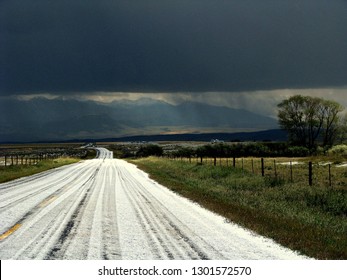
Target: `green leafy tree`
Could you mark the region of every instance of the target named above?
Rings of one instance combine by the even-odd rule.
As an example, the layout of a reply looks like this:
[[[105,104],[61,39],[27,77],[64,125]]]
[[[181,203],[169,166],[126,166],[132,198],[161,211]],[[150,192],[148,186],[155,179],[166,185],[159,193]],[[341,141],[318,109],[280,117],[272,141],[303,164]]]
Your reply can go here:
[[[280,127],[288,131],[289,137],[291,144],[306,147],[311,150],[316,148],[318,140],[322,139],[323,146],[332,146],[338,135],[340,119],[339,113],[343,110],[343,107],[337,102],[309,96],[295,95],[281,102],[278,106],[279,107],[278,116]]]
[[[343,116],[345,117],[340,118],[339,124],[338,127],[337,138],[336,142],[339,144],[347,143],[347,113]]]

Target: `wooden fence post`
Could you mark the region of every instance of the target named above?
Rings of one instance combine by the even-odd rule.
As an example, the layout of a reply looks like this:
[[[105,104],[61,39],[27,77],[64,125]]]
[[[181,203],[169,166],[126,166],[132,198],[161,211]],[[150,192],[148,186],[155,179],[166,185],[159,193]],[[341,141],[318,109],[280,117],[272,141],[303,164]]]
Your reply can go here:
[[[233,166],[235,169],[236,165],[236,160],[234,156],[233,158]]]
[[[309,162],[309,186],[312,186],[313,182],[312,177],[313,170],[312,169],[312,162]]]
[[[293,182],[293,170],[292,161],[290,161],[290,178],[292,184]]]
[[[274,158],[274,168],[275,176],[277,179],[277,172],[276,161]]]
[[[263,178],[265,174],[264,169],[264,158],[261,158],[261,172]]]
[[[329,186],[331,189],[332,185],[331,170],[331,164],[329,164],[328,166],[329,170],[328,168],[329,176]]]

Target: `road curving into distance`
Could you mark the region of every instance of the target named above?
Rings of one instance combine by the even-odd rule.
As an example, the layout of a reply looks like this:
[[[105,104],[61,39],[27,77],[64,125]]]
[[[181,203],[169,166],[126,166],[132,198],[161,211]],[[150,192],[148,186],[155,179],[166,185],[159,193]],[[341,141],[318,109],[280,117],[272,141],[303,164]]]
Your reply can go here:
[[[126,259],[130,260],[177,259],[248,259],[299,259],[306,258],[290,250],[282,247],[270,240],[254,234],[234,224],[226,222],[223,218],[176,194],[155,182],[135,166],[124,161],[113,158],[112,152],[99,147],[97,159],[84,161],[6,183],[0,185],[0,259],[95,259]]]

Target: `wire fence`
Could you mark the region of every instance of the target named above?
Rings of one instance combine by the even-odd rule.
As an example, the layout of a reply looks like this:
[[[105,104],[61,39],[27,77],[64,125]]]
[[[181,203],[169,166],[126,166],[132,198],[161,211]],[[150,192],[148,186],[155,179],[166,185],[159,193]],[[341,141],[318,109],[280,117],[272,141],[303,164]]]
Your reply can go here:
[[[248,176],[250,175],[259,176],[275,179],[274,182],[283,183],[300,183],[311,186],[316,186],[342,188],[347,188],[347,163],[319,162],[310,161],[305,159],[275,158],[228,158],[186,157],[177,158],[171,157],[172,160],[176,160],[194,164],[214,166],[221,166],[229,168],[236,168]]]
[[[43,160],[50,160],[65,157],[77,157],[82,158],[87,155],[87,150],[83,149],[78,150],[70,150],[48,151],[42,151],[20,152],[7,152],[9,153],[4,152],[0,153],[0,166],[6,167],[10,166],[19,165],[35,165],[39,162]]]

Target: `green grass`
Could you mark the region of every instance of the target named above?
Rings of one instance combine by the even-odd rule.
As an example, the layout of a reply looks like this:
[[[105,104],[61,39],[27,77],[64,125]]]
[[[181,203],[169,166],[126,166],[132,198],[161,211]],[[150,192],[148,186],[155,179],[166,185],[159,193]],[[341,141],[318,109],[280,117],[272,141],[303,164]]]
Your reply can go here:
[[[57,158],[59,159],[49,160],[45,160],[41,161],[35,165],[16,165],[4,167],[4,166],[0,167],[0,183],[3,183],[9,181],[26,176],[32,175],[41,172],[51,169],[56,168],[61,166],[78,162],[81,159],[75,158]]]
[[[310,188],[306,182],[290,183],[279,177],[266,176],[262,177],[245,169],[222,166],[216,166],[163,159],[153,157],[131,161],[149,173],[154,179],[176,192],[196,202],[213,211],[222,215],[228,220],[235,222],[260,234],[271,238],[285,246],[309,256],[320,259],[347,259],[347,190],[344,185],[337,188],[329,188],[319,185]]]

